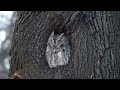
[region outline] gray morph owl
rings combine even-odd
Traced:
[[[47,44],[46,53],[46,57],[48,64],[50,68],[56,67],[61,65],[65,65],[69,63],[68,62],[70,58],[70,48],[69,41],[65,35],[63,34],[65,33],[59,34],[54,34],[54,30],[49,37]]]

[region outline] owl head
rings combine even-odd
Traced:
[[[48,45],[55,49],[63,49],[64,51],[64,47],[68,45],[69,42],[68,41],[64,34],[65,33],[58,34],[54,34],[54,31],[53,31],[50,36],[48,41]]]

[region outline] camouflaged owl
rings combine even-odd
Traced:
[[[70,48],[69,41],[65,35],[63,34],[65,33],[59,34],[54,34],[54,30],[49,37],[47,44],[46,53],[46,59],[50,68],[56,67],[59,66],[68,64],[68,62],[70,58]]]

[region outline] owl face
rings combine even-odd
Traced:
[[[49,39],[48,42],[48,46],[52,47],[50,48],[54,50],[52,51],[55,52],[55,53],[61,51],[63,50],[61,49],[64,49],[65,40],[64,33],[60,34],[62,35],[56,35],[58,34],[54,35],[54,32],[51,33],[53,34],[51,34]]]

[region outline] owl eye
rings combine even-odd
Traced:
[[[52,46],[49,42],[48,45],[49,47],[53,47]]]
[[[61,47],[62,51],[66,51],[65,50],[63,43],[60,47]]]
[[[48,43],[46,44],[50,46],[50,43]]]
[[[59,47],[63,47],[64,45],[63,44]]]

